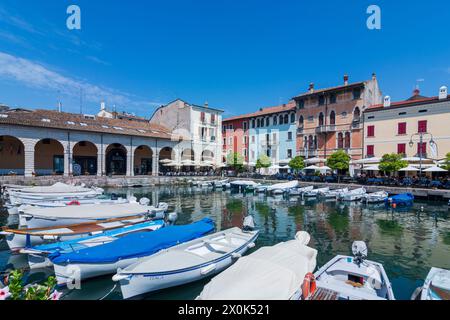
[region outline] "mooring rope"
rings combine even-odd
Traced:
[[[104,299],[112,293],[116,288],[118,284],[117,282],[113,287],[106,295],[99,299],[99,300],[103,300]]]

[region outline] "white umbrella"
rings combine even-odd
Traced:
[[[323,167],[319,167],[320,171],[332,171],[332,169],[330,167],[326,166],[321,166]]]
[[[163,164],[164,166],[173,167],[180,166],[180,164],[176,163],[166,163],[168,164]]]
[[[363,168],[362,170],[365,171],[379,171],[379,166],[377,165],[371,165],[373,166],[368,166]]]
[[[423,172],[445,172],[449,171],[442,168],[435,166],[433,167],[431,167],[427,169],[423,170]]]
[[[372,158],[367,158],[358,160],[354,160],[353,163],[356,164],[365,164],[378,163],[382,160],[380,158],[374,157]]]
[[[420,162],[421,160],[419,157],[405,157],[407,158],[402,158],[403,161],[414,162]],[[423,158],[422,157],[422,162],[430,162],[434,161],[431,159]]]
[[[318,157],[314,158],[307,159],[303,162],[310,164],[322,163],[326,162],[326,159],[320,158],[316,158]]]
[[[278,164],[287,164],[293,159],[282,159],[284,160],[280,160],[279,159]]]
[[[269,167],[269,169],[281,169],[284,168],[278,165],[271,165],[273,166]]]
[[[321,168],[317,166],[313,165],[309,166],[303,169],[304,170],[320,170]]]
[[[406,167],[399,170],[400,171],[404,172],[408,172],[411,171],[411,172],[415,171],[419,171],[419,169],[410,165]]]
[[[167,163],[172,163],[172,160],[170,159],[163,159],[159,161],[161,162],[159,163],[164,163],[162,164]]]

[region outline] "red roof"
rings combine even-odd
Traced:
[[[261,116],[266,115],[283,112],[289,111],[293,111],[297,108],[295,102],[292,101],[287,104],[271,107],[262,108],[262,109],[256,112],[241,115],[228,118],[223,120],[222,122],[226,122],[240,119],[244,119]]]
[[[435,102],[447,101],[450,100],[450,95],[446,98],[448,99],[440,100],[437,96],[433,97],[423,97],[412,99],[410,98],[406,100],[391,103],[390,107],[384,107],[384,104],[379,104],[368,107],[365,111],[366,112],[378,111],[381,110],[394,108],[411,107],[411,106],[427,104]]]

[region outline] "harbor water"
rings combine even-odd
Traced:
[[[422,284],[431,267],[450,268],[450,211],[446,203],[436,202],[416,201],[414,206],[404,209],[390,209],[382,205],[368,205],[360,203],[346,203],[328,200],[310,200],[299,197],[269,197],[262,195],[232,193],[228,191],[215,191],[191,187],[178,187],[173,186],[157,188],[113,189],[106,191],[124,196],[148,197],[152,203],[167,202],[171,211],[177,211],[178,217],[177,224],[187,224],[205,217],[210,217],[215,221],[218,231],[235,226],[241,227],[243,219],[246,215],[252,215],[261,233],[256,246],[252,251],[262,246],[272,245],[282,241],[293,239],[297,231],[305,230],[311,234],[310,246],[318,250],[318,268],[338,254],[351,255],[351,243],[356,240],[362,240],[367,243],[369,250],[368,258],[382,263],[393,285],[393,289],[397,299],[409,299],[415,288]],[[64,299],[122,299],[120,290],[111,279],[112,275],[83,282],[79,290],[65,291]],[[143,299],[195,299],[209,279],[147,295]],[[26,255],[11,255],[3,238],[0,242],[0,267],[2,271],[27,267]],[[40,281],[52,274],[52,268],[28,272],[26,277],[28,282]],[[6,209],[0,212],[0,225],[17,226],[18,216],[8,216]]]

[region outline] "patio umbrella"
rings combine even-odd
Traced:
[[[351,163],[358,164],[365,164],[378,163],[382,160],[381,159],[377,157],[372,157],[374,158],[368,158],[357,160],[355,160]]]
[[[423,170],[423,172],[445,172],[449,171],[442,168],[435,166],[433,167],[431,167],[427,169]]]
[[[163,166],[173,167],[180,166],[180,164],[176,163],[167,163],[162,165],[165,165]]]
[[[170,159],[163,159],[159,161],[161,162],[159,163],[164,163],[162,164],[167,163],[172,163],[172,160]]]
[[[418,157],[406,157],[401,159],[404,161],[413,162],[420,162],[421,159]],[[434,161],[432,159],[422,158],[422,162],[430,162]]]
[[[303,169],[304,170],[320,170],[321,168],[317,166],[313,165],[309,166]]]
[[[362,170],[365,171],[379,171],[379,166],[377,165],[371,165],[373,166],[368,166],[363,168]]]
[[[269,169],[282,169],[284,168],[278,165],[271,165],[273,166],[269,167]]]
[[[320,171],[332,171],[332,169],[330,167],[326,166],[321,166],[323,167],[319,167]]]
[[[303,162],[310,164],[322,163],[326,162],[326,159],[321,158],[317,158],[317,157],[315,158],[307,159]]]
[[[415,172],[419,171],[419,169],[410,165],[406,167],[399,170],[399,171],[404,172],[410,172],[417,171]]]

